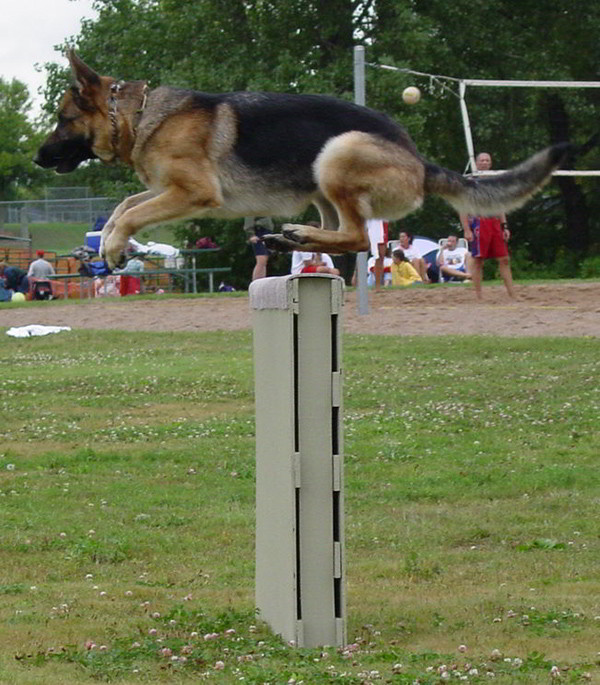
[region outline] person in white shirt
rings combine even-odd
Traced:
[[[384,287],[391,285],[392,281],[391,267],[393,262],[392,257],[385,256],[383,259],[383,272],[382,283]],[[373,256],[368,259],[367,266],[368,275],[367,282],[367,287],[373,287],[375,284],[375,272],[376,258]]]
[[[308,273],[325,273],[335,275],[339,275],[339,270],[336,269],[330,256],[324,253],[294,251],[292,257],[291,274]]]
[[[468,269],[468,250],[457,245],[458,239],[456,235],[450,233],[444,246],[440,248],[436,259],[440,272],[445,280],[459,280],[457,281],[471,280],[472,277]]]
[[[36,253],[37,259],[31,262],[27,274],[28,278],[43,279],[47,278],[50,276],[55,275],[55,270],[51,263],[44,259],[44,250],[37,250]]]

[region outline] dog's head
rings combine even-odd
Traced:
[[[109,102],[112,84],[115,82],[113,78],[100,76],[87,66],[72,50],[67,53],[76,84],[63,95],[59,108],[57,126],[39,149],[34,162],[44,168],[53,168],[59,173],[69,173],[85,160],[98,158],[108,163],[115,159],[115,153],[111,140],[112,135],[109,114]]]

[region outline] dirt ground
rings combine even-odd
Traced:
[[[600,337],[600,282],[570,282],[553,284],[516,286],[518,301],[509,300],[502,286],[484,285],[484,303],[476,303],[471,286],[459,284],[448,284],[444,287],[395,289],[376,294],[369,292],[369,314],[358,315],[356,291],[346,292],[344,312],[344,327],[347,332],[358,333],[402,335],[470,334],[507,336],[527,336]],[[121,299],[99,299],[77,304],[57,301],[35,308],[0,307],[0,326],[10,327],[32,324],[67,325],[73,328],[160,331],[203,331],[244,329],[252,326],[248,297],[224,297],[184,299],[168,298],[152,300],[138,300],[133,296]]]

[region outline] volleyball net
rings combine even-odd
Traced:
[[[456,96],[459,102],[463,129],[468,158],[468,162],[465,172],[475,175],[490,175],[503,172],[500,170],[481,172],[476,169],[475,160],[475,149],[473,139],[473,130],[470,120],[467,102],[467,88],[533,88],[548,89],[562,88],[579,89],[600,88],[600,81],[564,81],[542,80],[504,80],[482,79],[464,79],[417,71],[407,68],[401,68],[383,64],[367,63],[367,65],[378,69],[394,71],[429,79],[431,85],[436,85]],[[600,170],[574,170],[558,169],[553,172],[553,176],[600,176]]]

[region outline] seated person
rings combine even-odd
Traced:
[[[421,279],[425,284],[430,282],[427,272],[428,265],[415,247],[413,247],[413,235],[403,230],[399,235],[398,240],[405,256],[418,273]]]
[[[103,278],[94,278],[94,291],[96,297],[113,296],[120,296],[120,276],[110,275]]]
[[[444,246],[440,248],[436,260],[441,274],[444,280],[453,281],[461,281],[472,279],[468,269],[468,250],[457,245],[458,239],[456,235],[450,233]]]
[[[308,273],[324,273],[334,275],[339,275],[339,270],[335,268],[332,259],[328,254],[315,252],[304,252],[294,251],[292,257],[291,274]]]
[[[36,253],[37,259],[30,263],[27,275],[30,278],[44,279],[55,274],[55,270],[51,263],[44,258],[44,250],[37,250]]]
[[[392,281],[392,286],[408,286],[417,283],[423,283],[421,277],[417,271],[412,265],[401,248],[395,248],[392,254],[392,258],[393,262],[391,267]]]
[[[391,257],[385,256],[383,259],[383,266],[382,285],[387,286],[391,285],[392,281],[391,268],[393,261]],[[375,284],[375,266],[376,256],[369,257],[367,264],[368,275],[367,282],[367,286],[372,288]]]
[[[27,295],[29,290],[29,281],[26,272],[20,268],[11,266],[4,262],[0,262],[0,280],[3,280],[5,289],[16,292],[20,292],[25,295]]]
[[[4,287],[4,282],[1,278],[0,281],[0,302],[7,302],[11,301],[12,297],[12,291],[9,290]]]
[[[119,270],[119,272],[127,274],[143,272],[145,267],[142,259],[135,257],[128,260],[124,268]]]

